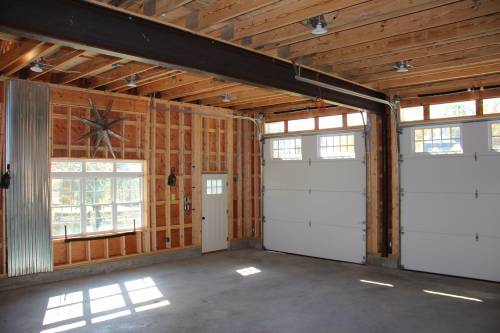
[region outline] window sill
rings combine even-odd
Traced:
[[[136,235],[136,233],[142,231],[142,229],[136,229],[134,230],[117,232],[101,233],[96,234],[78,235],[67,237],[56,237],[52,239],[55,240],[64,240],[66,243],[80,241],[85,241],[105,239],[120,237],[132,235]]]

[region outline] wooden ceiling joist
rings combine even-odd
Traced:
[[[28,79],[33,80],[37,80],[44,81],[48,74],[58,70],[63,66],[69,62],[83,54],[86,51],[79,50],[75,50],[71,48],[66,47],[62,47],[47,58],[43,58],[43,62],[45,64],[49,67],[42,67],[43,71],[41,73],[31,72],[29,74]]]
[[[111,70],[100,74],[99,76],[91,78],[88,88],[92,89],[106,85],[116,81],[125,79],[125,78],[135,74],[139,74],[144,72],[155,67],[155,66],[150,65],[137,62],[130,62]]]
[[[96,73],[103,70],[104,68],[109,67],[113,64],[119,62],[121,59],[117,57],[104,56],[100,55],[79,65],[78,65],[71,69],[71,72],[64,73],[58,77],[58,84],[66,84],[74,81],[80,78],[88,76]]]
[[[290,92],[308,97],[316,97],[318,90],[316,85],[294,79],[295,69],[293,64],[279,59],[273,58],[209,38],[139,17],[130,20],[131,14],[116,11],[109,7],[98,6],[93,3],[71,0],[64,1],[48,0],[43,3],[33,0],[27,0],[16,4],[6,2],[0,14],[0,30],[23,35],[32,35],[45,41],[61,44],[71,44],[77,48],[101,52],[119,58],[138,60],[151,64],[171,65],[179,70],[199,71],[222,78]],[[325,90],[321,93],[325,99],[336,103],[377,112],[385,112],[385,107],[383,103],[334,90]],[[301,75],[360,94],[364,94],[383,100],[385,95],[356,84],[303,67]],[[155,92],[173,88],[173,86],[159,85],[159,87],[141,87],[137,89],[142,93]],[[334,3],[343,7],[353,5],[353,1],[341,0]],[[52,17],[50,23],[40,18],[45,15]],[[68,16],[78,14],[78,21],[71,20]],[[226,60],[231,59],[231,66]],[[150,48],[152,42],[156,47]]]
[[[327,35],[323,37],[294,44],[278,49],[277,54],[282,57],[295,59],[304,56],[350,46],[361,43],[412,32],[480,17],[497,13],[500,6],[496,0],[487,0],[483,1],[469,0],[465,0],[435,9],[431,9],[399,17],[385,21],[368,24],[358,28],[342,31],[332,35]]]
[[[25,39],[20,42],[18,46],[14,48],[5,54],[0,58],[0,71],[5,71],[8,67],[13,65],[22,58],[32,59],[31,53],[39,54],[38,50],[43,47],[44,43],[39,41]]]

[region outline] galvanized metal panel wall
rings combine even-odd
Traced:
[[[52,271],[53,266],[51,244],[49,193],[49,123],[50,119],[49,98],[49,86],[20,80],[9,80],[6,89],[6,163],[10,164],[11,176],[11,183],[6,196],[7,207],[6,222],[7,231],[8,271],[8,276],[17,276],[35,273]]]

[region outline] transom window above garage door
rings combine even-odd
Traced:
[[[460,126],[453,125],[455,126],[440,126],[420,128],[415,128],[413,131],[413,142],[414,152],[419,153],[425,153],[438,155],[441,154],[462,154],[463,152],[461,138],[461,130]]]
[[[273,159],[290,160],[302,160],[302,140],[299,136],[298,138],[277,138],[272,140],[271,149],[271,155]]]
[[[323,135],[318,137],[319,151],[319,157],[322,159],[351,159],[355,158],[355,139],[354,134],[349,134],[341,134]]]
[[[472,101],[468,101],[448,103],[431,105],[429,107],[430,115],[430,119],[450,118],[455,117],[473,116],[476,115],[476,103],[473,99]]]

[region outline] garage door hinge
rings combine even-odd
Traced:
[[[403,197],[404,197],[405,192],[404,189],[405,188],[400,188],[400,196]]]
[[[265,191],[265,185],[262,185],[262,193],[266,192]]]
[[[309,194],[311,194],[311,188],[309,188],[308,191]]]
[[[403,235],[404,233],[404,228],[402,225],[400,228],[400,234]]]
[[[262,160],[262,166],[265,166],[265,162],[266,162],[263,158]]]
[[[474,160],[477,161],[478,160],[478,156],[477,152],[474,152]]]
[[[400,154],[399,157],[399,162],[403,162],[404,161],[404,157],[403,154]]]
[[[311,227],[311,220],[309,220],[308,225],[309,223],[309,227]]]
[[[479,236],[477,231],[475,234],[475,239],[477,243],[479,240]]]
[[[267,222],[266,221],[266,217],[264,215],[262,218],[263,223]]]
[[[478,199],[478,195],[479,195],[477,188],[475,191],[475,199]]]
[[[308,162],[309,166],[311,166],[311,159],[309,159]]]

